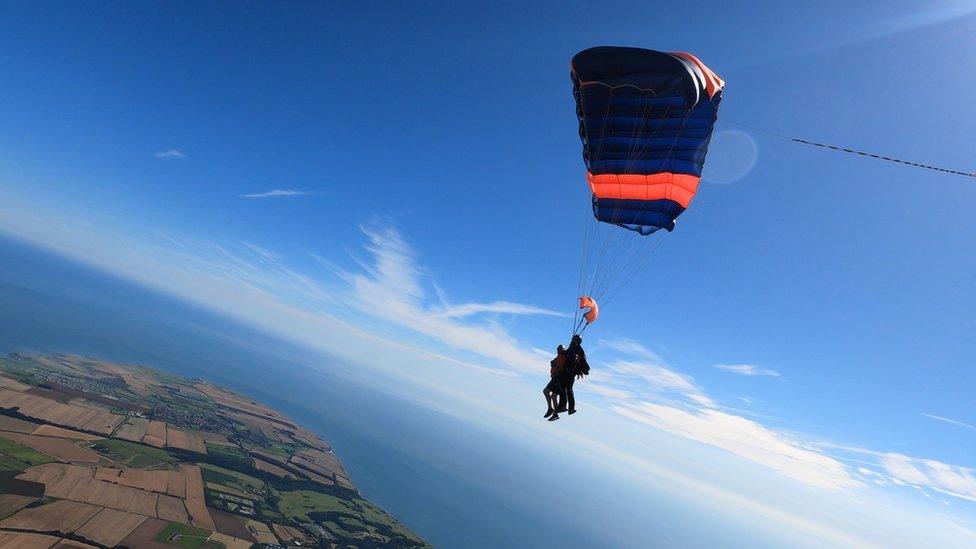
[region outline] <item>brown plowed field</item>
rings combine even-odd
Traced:
[[[92,441],[101,439],[102,437],[78,431],[70,430],[50,425],[41,425],[30,434],[41,436],[64,438],[76,440]]]
[[[13,514],[37,499],[36,497],[10,494],[0,494],[0,519]]]
[[[7,549],[46,549],[51,548],[60,541],[60,538],[46,535],[26,533],[0,532],[0,547]]]
[[[116,438],[136,442],[138,442],[142,440],[146,433],[148,428],[148,421],[144,419],[129,417],[126,424],[122,425],[116,433]]]
[[[193,526],[209,530],[215,530],[215,524],[206,506],[205,499],[203,482],[199,466],[184,464],[182,466],[186,479],[186,496],[184,500],[185,505]]]
[[[3,433],[4,437],[60,460],[94,463],[103,459],[99,455],[80,446],[73,441],[62,438],[56,438],[16,433]]]
[[[45,532],[72,532],[84,524],[102,509],[98,507],[78,502],[58,500],[43,506],[24,509],[0,522],[0,527]]]
[[[170,521],[189,525],[190,521],[182,499],[163,495],[157,497],[157,514],[158,518]]]
[[[114,546],[147,520],[146,516],[139,515],[113,509],[103,509],[75,532],[89,540],[108,546]]]
[[[151,516],[155,516],[156,504],[156,494],[133,488],[93,479],[94,474],[92,468],[62,464],[46,464],[30,468],[17,478],[39,482],[45,484],[45,495],[75,501]]]

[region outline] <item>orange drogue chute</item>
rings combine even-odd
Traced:
[[[599,307],[596,300],[588,296],[581,296],[579,299],[579,309],[585,310],[582,317],[586,320],[587,324],[591,324],[595,322],[599,315]]]

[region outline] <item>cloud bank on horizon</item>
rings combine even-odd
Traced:
[[[153,288],[166,292],[311,347],[342,353],[343,337],[322,343],[322,333],[339,326],[363,337],[436,355],[452,366],[470,367],[473,375],[492,374],[522,391],[533,390],[544,370],[550,353],[512,334],[509,320],[562,315],[545,307],[500,299],[484,303],[450,304],[419,260],[418,253],[391,224],[362,226],[368,260],[349,270],[325,261],[331,279],[294,269],[277,251],[245,241],[231,246],[162,233],[165,237],[134,238],[106,230],[79,229],[77,217],[54,219],[9,204],[0,207],[0,232]],[[976,501],[976,471],[968,467],[925,458],[831,442],[814,435],[773,426],[755,414],[724,406],[691,376],[666,363],[659,354],[624,336],[600,339],[591,347],[601,366],[578,388],[607,419],[607,429],[626,432],[628,438],[665,434],[719,451],[731,462],[746,462],[780,476],[784,482],[828,492],[855,503],[868,494],[892,505],[909,495],[935,500]],[[747,377],[778,377],[779,373],[748,364],[718,364],[714,368]],[[625,446],[615,451],[652,468],[653,457],[632,455]],[[601,445],[600,432],[580,435],[587,445]],[[397,332],[376,331],[375,322],[396,328]],[[807,530],[823,533],[824,523]]]

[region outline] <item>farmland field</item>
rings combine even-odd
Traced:
[[[71,532],[80,527],[100,511],[100,507],[87,504],[60,500],[42,506],[25,508],[0,522],[0,527],[43,532]]]
[[[29,465],[25,463],[5,455],[0,454],[0,471],[22,471],[29,467]]]
[[[106,439],[95,443],[91,448],[115,460],[137,469],[172,467],[180,461],[164,450],[136,443],[114,439]]]
[[[57,460],[87,462],[91,463],[99,460],[100,456],[80,446],[74,441],[67,439],[16,433],[7,433],[6,438],[16,443],[30,448]]]
[[[75,532],[90,540],[109,546],[115,546],[130,533],[146,521],[148,517],[113,509],[103,509]]]
[[[208,464],[201,464],[201,469],[204,480],[238,489],[243,492],[263,491],[265,487],[265,482],[259,479],[239,472]]]
[[[309,521],[308,513],[338,511],[354,514],[357,512],[345,500],[323,493],[305,490],[297,490],[299,491],[282,492],[279,507],[280,511],[288,518],[297,518]]]
[[[0,453],[8,457],[30,465],[36,465],[56,461],[49,456],[6,438],[0,436]]]
[[[209,443],[206,444],[207,452],[212,462],[230,467],[238,467],[248,469],[252,467],[252,459],[247,455],[238,446],[228,446]]]
[[[175,523],[170,523],[155,537],[155,541],[166,544],[187,549],[219,549],[225,546],[217,542],[207,541],[212,533],[211,531]]]

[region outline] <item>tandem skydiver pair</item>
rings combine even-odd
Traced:
[[[546,386],[543,391],[547,404],[547,411],[544,416],[551,422],[559,419],[559,413],[567,411],[569,415],[576,413],[574,391],[573,387],[575,380],[589,374],[589,366],[582,345],[582,338],[578,334],[573,336],[569,348],[558,345],[556,357],[550,362],[550,381]]]

